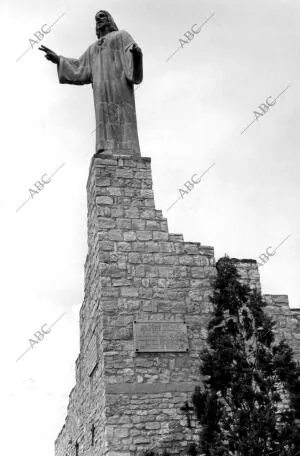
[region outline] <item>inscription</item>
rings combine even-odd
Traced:
[[[188,351],[187,327],[185,323],[164,321],[134,321],[133,326],[135,349],[138,352],[184,352]]]

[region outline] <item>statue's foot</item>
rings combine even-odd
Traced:
[[[99,149],[94,155],[95,157],[99,157],[102,155],[111,155],[109,156],[116,155],[120,155],[129,156],[136,155],[140,156],[140,153],[136,154],[138,153],[132,149],[119,149],[115,148],[117,149]]]
[[[110,149],[100,149],[94,154],[95,158],[97,156],[99,156],[103,154],[108,155],[112,155],[112,150]]]

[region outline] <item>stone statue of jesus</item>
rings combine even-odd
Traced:
[[[101,10],[95,15],[97,41],[91,45],[79,59],[75,59],[59,56],[47,47],[42,45],[39,49],[46,53],[45,58],[57,65],[59,83],[66,84],[82,85],[92,83],[94,100],[96,119],[96,153],[140,155],[136,116],[134,93],[134,84],[142,83],[143,75],[143,59],[142,52],[128,32],[118,29],[112,17],[108,12]]]

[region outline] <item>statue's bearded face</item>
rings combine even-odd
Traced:
[[[99,37],[99,33],[104,27],[109,26],[110,26],[112,30],[115,30],[114,24],[112,19],[110,15],[105,11],[99,11],[96,15],[95,20],[96,18],[96,34],[98,39]]]

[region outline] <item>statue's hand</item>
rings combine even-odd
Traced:
[[[134,43],[130,49],[130,51],[134,56],[137,55],[142,55],[142,51],[140,47],[136,44]]]
[[[45,58],[50,61],[56,64],[60,63],[59,62],[59,56],[54,52],[45,46],[43,45],[38,49],[46,53]]]

